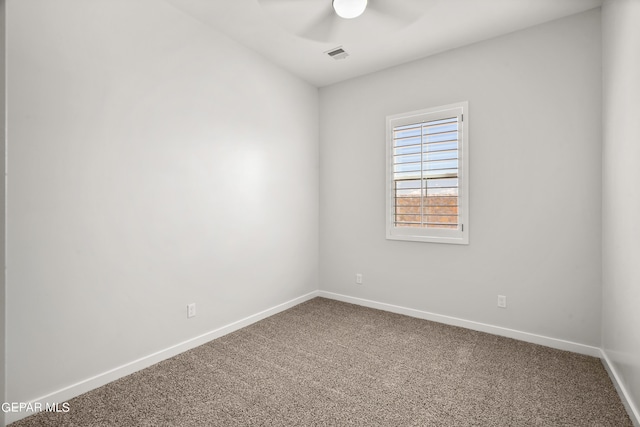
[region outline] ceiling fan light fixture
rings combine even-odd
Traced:
[[[333,7],[337,15],[342,18],[349,19],[355,18],[359,16],[363,13],[367,6],[367,0],[333,0]]]

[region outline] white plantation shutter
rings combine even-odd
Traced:
[[[467,157],[466,152],[467,136],[465,111],[468,103],[461,103],[387,117],[387,238],[392,239],[468,244],[468,224]]]

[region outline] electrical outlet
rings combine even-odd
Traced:
[[[187,318],[191,318],[196,316],[196,304],[194,303],[192,303],[187,305]]]
[[[357,273],[356,276],[356,284],[362,284],[363,282],[363,277],[361,273]]]
[[[498,295],[498,307],[502,308],[506,308],[507,306],[506,296],[502,295]]]

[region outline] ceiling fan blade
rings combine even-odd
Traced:
[[[301,0],[257,0],[260,5],[264,7],[268,7],[272,5],[291,4],[299,2]]]
[[[300,37],[323,42],[330,41],[335,35],[335,29],[337,18],[333,9],[332,0],[257,0],[260,6],[268,12],[284,28]]]
[[[332,41],[334,36],[338,18],[335,14],[332,7],[329,7],[309,24],[304,30],[298,33],[299,36],[313,40],[326,42],[327,41]]]
[[[419,19],[422,14],[422,10],[415,4],[411,1],[402,1],[404,2],[389,0],[368,0],[368,8],[374,11],[400,21],[407,23],[413,22]]]

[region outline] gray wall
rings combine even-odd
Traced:
[[[601,76],[600,13],[598,9],[321,89],[320,208],[320,285],[322,290],[440,314],[594,346],[600,346],[601,252]],[[385,241],[385,116],[392,114],[469,100],[470,152],[470,246]],[[507,295],[508,309],[497,308],[497,294]],[[354,274],[363,273],[364,285],[355,285]]]
[[[636,417],[640,419],[640,277],[640,222],[640,168],[638,164],[640,157],[640,84],[640,2],[633,0],[606,0],[603,6],[603,65],[604,81],[603,128],[603,288],[602,298],[603,306],[602,338],[604,351],[619,375],[620,384],[625,388],[635,407]]]
[[[9,159],[7,259],[7,399],[14,402],[32,400],[305,294],[318,288],[318,90],[161,1],[30,0],[8,2],[8,63]],[[197,317],[186,320],[186,303],[197,302]]]
[[[6,132],[6,104],[5,57],[6,53],[5,48],[6,39],[5,36],[6,31],[5,12],[5,0],[0,0],[0,161],[2,162],[0,168],[0,199],[2,202],[2,206],[0,210],[0,402],[5,402],[5,354],[6,350],[5,345],[5,314],[6,310],[5,291],[5,246],[6,242],[5,219],[6,200],[5,199],[5,176]],[[4,425],[4,413],[0,412],[0,425]]]
[[[605,348],[637,408],[640,394],[640,339],[637,333],[640,271],[634,261],[638,256],[640,199],[634,195],[639,177],[634,161],[640,155],[638,121],[626,115],[639,110],[638,79],[639,4],[630,0],[606,0],[603,12],[604,63],[600,55],[600,12],[595,10],[332,86],[316,90],[163,2],[116,0],[89,4],[84,0],[33,0],[8,2],[8,51],[9,160],[6,298],[6,401],[29,401],[319,288],[320,289]],[[384,120],[386,115],[465,100],[470,102],[471,201],[470,246],[458,246],[384,240]],[[196,301],[199,315],[187,322],[184,305]],[[496,309],[496,294],[508,295],[508,310]],[[364,273],[364,285],[354,284],[354,273]]]

